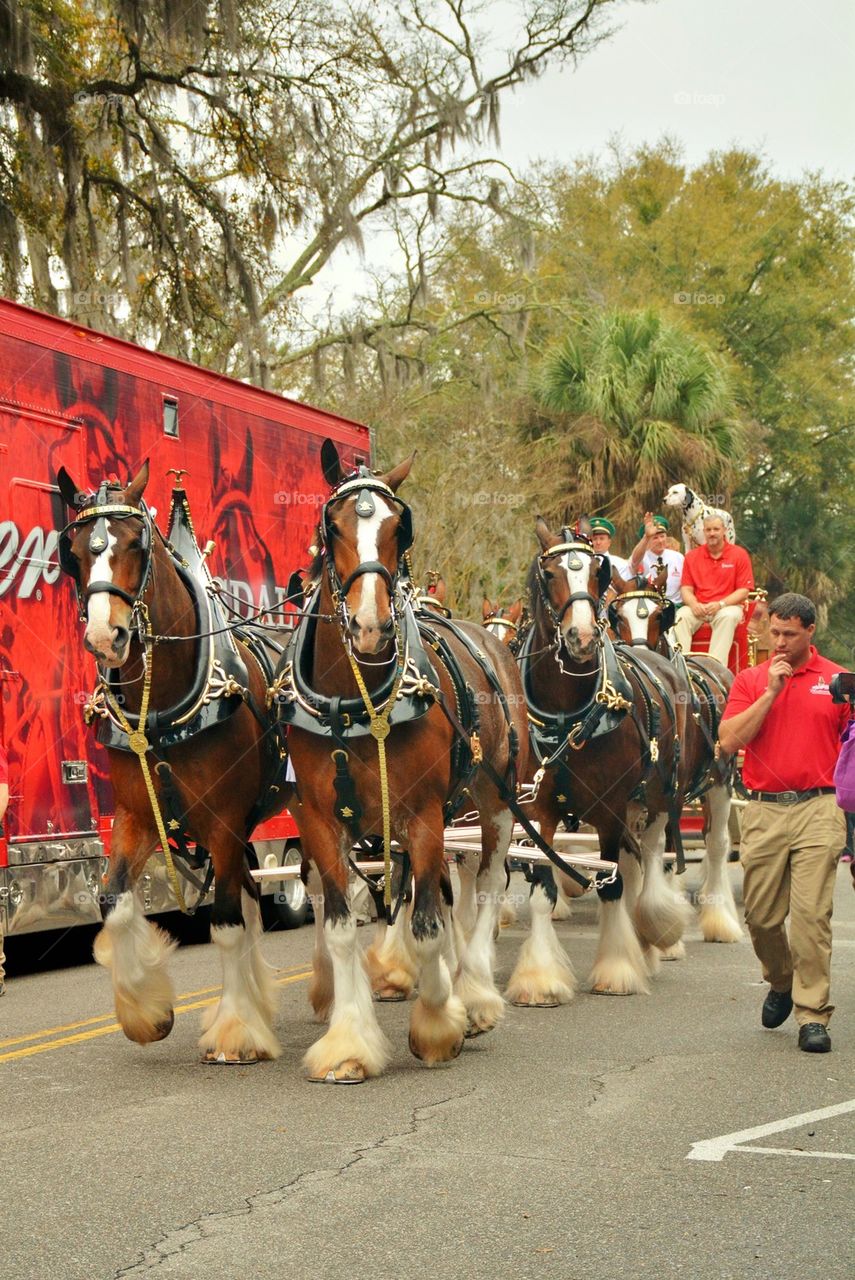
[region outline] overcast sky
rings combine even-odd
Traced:
[[[652,3],[630,3],[615,9],[622,28],[580,63],[577,70],[551,71],[504,100],[502,111],[502,156],[517,168],[538,157],[565,160],[582,153],[603,153],[611,136],[618,135],[630,146],[670,134],[684,144],[687,159],[693,163],[733,144],[764,151],[779,176],[796,176],[808,169],[823,169],[827,175],[851,178],[855,169],[855,3],[851,0],[656,0]]]
[[[573,69],[553,69],[501,100],[501,146],[485,145],[521,175],[537,159],[568,162],[580,155],[606,155],[611,140],[618,137],[627,148],[656,141],[667,135],[681,144],[688,164],[699,164],[713,151],[736,146],[764,152],[772,174],[793,179],[808,171],[822,170],[826,176],[852,180],[855,172],[855,0],[632,0],[615,8],[612,23],[620,28]],[[396,257],[392,238],[372,229],[364,261],[355,250],[340,250],[311,290],[320,308],[330,296],[336,311],[347,307],[365,286],[365,265],[389,265]],[[502,30],[511,30],[512,0],[497,0],[489,11],[496,28],[495,53],[503,47]],[[497,59],[487,60],[492,71]]]

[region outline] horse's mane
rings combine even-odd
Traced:
[[[526,576],[525,584],[529,599],[530,612],[533,619],[539,597],[539,592],[537,584],[537,570],[538,558],[536,555],[531,563]]]

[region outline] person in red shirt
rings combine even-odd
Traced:
[[[8,761],[4,747],[0,743],[0,825],[3,822],[8,804],[9,795],[8,778]],[[5,961],[2,914],[0,917],[0,997],[5,993]]]
[[[767,662],[740,672],[732,687],[719,732],[720,747],[730,755],[745,748],[743,779],[750,799],[743,813],[740,858],[743,867],[745,914],[754,949],[770,987],[760,1017],[765,1028],[781,1026],[795,1006],[799,1048],[809,1052],[828,1052],[832,1045],[827,1028],[834,1006],[830,1003],[831,913],[837,863],[845,837],[846,821],[836,802],[833,781],[841,734],[850,714],[850,707],[833,702],[829,685],[833,674],[843,669],[819,655],[812,642],[817,617],[813,603],[803,595],[787,592],[769,605],[772,656]],[[789,915],[789,937],[784,923]]]
[[[684,653],[690,652],[692,635],[707,622],[711,627],[710,655],[727,667],[735,630],[743,618],[742,606],[754,585],[751,561],[747,551],[741,547],[726,541],[723,521],[717,515],[704,519],[705,545],[689,552],[685,557],[681,582],[681,593],[684,604],[677,613],[673,634]]]

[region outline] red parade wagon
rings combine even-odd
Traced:
[[[60,465],[84,488],[114,474],[124,482],[147,457],[152,470],[146,498],[166,519],[175,468],[186,472],[183,478],[200,543],[215,542],[209,568],[244,615],[287,625],[286,590],[291,571],[304,564],[325,493],[320,463],[320,443],[330,436],[348,461],[369,460],[369,433],[365,426],[0,298],[0,736],[10,760],[10,799],[0,843],[0,910],[7,935],[99,921],[101,879],[109,852],[113,808],[105,753],[83,722],[82,710],[95,682],[94,660],[84,652],[72,583],[59,573],[56,532],[68,519],[55,482]],[[257,827],[253,841],[262,866],[285,863],[297,829],[287,812]],[[151,859],[142,883],[147,912],[175,907],[160,855]],[[273,882],[278,912],[288,924],[305,914],[300,882]]]

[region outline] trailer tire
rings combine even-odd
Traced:
[[[306,923],[309,917],[310,907],[306,888],[300,878],[282,882],[272,894],[264,895],[262,899],[266,916],[272,924],[285,929],[295,929]],[[282,854],[281,864],[289,866],[295,865],[299,866],[303,855],[298,841],[287,841]]]

